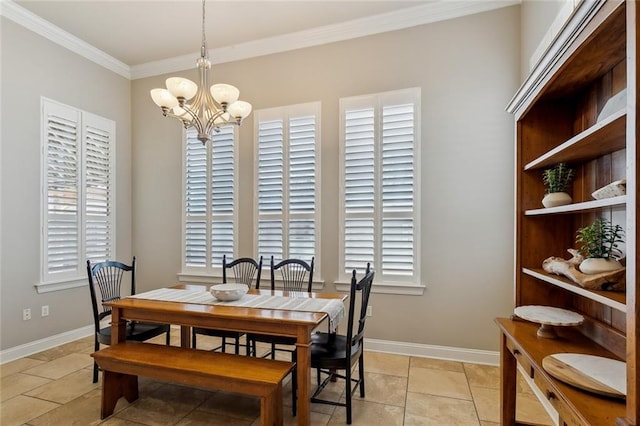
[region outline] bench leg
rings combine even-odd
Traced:
[[[283,403],[282,399],[283,395],[282,387],[282,383],[279,383],[278,385],[270,395],[261,398],[261,407],[260,414],[261,412],[260,426],[283,426]]]
[[[102,394],[101,420],[113,414],[116,404],[120,397],[124,396],[126,400],[130,403],[138,399],[138,376],[127,375],[108,371],[103,371]]]

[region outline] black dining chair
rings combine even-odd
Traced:
[[[111,326],[101,327],[100,321],[111,315],[111,307],[104,306],[104,302],[112,302],[121,298],[123,279],[126,274],[130,272],[131,285],[130,290],[131,295],[136,294],[135,280],[136,270],[136,259],[134,255],[131,266],[117,261],[106,261],[93,264],[87,259],[87,269],[94,321],[94,347],[97,352],[100,348],[100,344],[111,345]],[[170,345],[170,325],[166,324],[149,323],[134,321],[127,321],[126,328],[126,339],[141,342],[166,333],[166,345]],[[98,366],[94,360],[93,383],[98,381]]]
[[[271,281],[271,289],[275,291],[276,285],[276,274],[280,280],[285,291],[311,292],[313,280],[314,262],[313,256],[310,263],[299,259],[287,259],[275,264],[273,255],[271,257],[270,269]],[[262,356],[275,359],[276,351],[282,351],[291,353],[291,361],[295,363],[297,358],[297,353],[295,348],[296,338],[258,334],[247,334],[247,355],[253,354],[257,356],[257,342],[267,343],[271,345],[271,350]],[[296,401],[297,397],[297,381],[296,366],[292,371],[292,414],[296,416],[297,405]],[[288,346],[288,348],[280,347],[277,345]]]
[[[347,425],[352,423],[352,396],[358,386],[360,391],[360,397],[364,398],[365,394],[364,353],[363,345],[366,314],[371,289],[375,273],[371,269],[368,263],[365,276],[358,282],[356,278],[356,270],[354,270],[351,282],[347,331],[346,335],[316,332],[312,335],[311,354],[311,368],[317,370],[317,381],[318,385],[311,398],[311,402],[341,406],[346,407]],[[345,379],[345,402],[324,400],[317,397],[328,384],[337,378]],[[352,368],[358,362],[359,375],[357,379],[352,376]],[[356,305],[356,298],[360,293],[360,303]],[[338,374],[338,370],[345,370],[344,375]],[[321,382],[321,374],[328,376]],[[356,306],[359,313],[356,317]]]
[[[229,283],[229,282],[246,284],[250,288],[254,287],[259,290],[263,258],[260,256],[259,261],[249,258],[239,258],[227,263],[226,255],[223,255],[222,265],[223,283]],[[192,347],[196,349],[196,337],[198,334],[202,335],[213,336],[222,338],[222,344],[212,350],[220,350],[226,352],[227,339],[234,339],[235,354],[239,354],[240,344],[240,339],[244,333],[241,332],[222,330],[194,327],[192,330]],[[232,276],[230,282],[228,277],[229,273],[230,270]],[[247,341],[247,351],[249,350]]]
[[[310,264],[303,260],[297,259],[286,259],[274,265],[274,256],[271,256],[270,270],[271,282],[271,289],[276,290],[276,273],[278,273],[278,277],[282,283],[282,287],[286,291],[311,292],[312,288],[314,264],[314,257],[312,257]],[[251,351],[255,356],[256,352],[256,342],[271,343],[271,350],[262,356],[265,357],[271,356],[275,360],[275,351],[279,350],[293,353],[292,349],[277,348],[276,345],[295,345],[296,340],[293,338],[250,333],[248,336],[248,341],[251,345]],[[251,354],[248,351],[247,355]]]

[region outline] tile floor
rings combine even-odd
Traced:
[[[121,398],[112,417],[100,421],[100,383],[92,384],[92,363],[93,341],[91,337],[73,342],[0,366],[0,424],[4,426],[23,425],[41,426],[48,425],[227,425],[259,425],[259,400],[221,392],[192,388],[140,378],[140,399],[130,404]],[[497,367],[381,353],[367,352],[365,356],[366,382],[366,398],[356,397],[353,403],[353,425],[499,425],[499,371]],[[549,425],[553,423],[525,382],[521,378],[518,396],[518,421]],[[345,408],[312,403],[311,425],[345,425]],[[284,399],[285,425],[295,425],[295,418],[291,417],[290,386],[286,383]],[[323,398],[342,398],[343,382],[330,384],[323,393]],[[198,348],[208,349],[218,345],[214,338],[198,336]],[[178,330],[172,332],[172,342],[178,344]]]

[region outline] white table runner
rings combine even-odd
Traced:
[[[245,294],[241,299],[234,301],[221,301],[217,299],[208,291],[181,289],[162,288],[130,296],[132,298],[187,303],[219,305],[271,309],[288,310],[312,312],[323,312],[328,314],[330,323],[330,329],[333,333],[345,314],[345,308],[341,300],[331,299],[300,297],[293,297]]]

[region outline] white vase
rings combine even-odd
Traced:
[[[579,267],[580,271],[586,274],[594,274],[604,272],[613,271],[622,268],[621,263],[617,259],[611,258],[587,258],[580,263]]]
[[[543,206],[547,208],[571,204],[572,200],[571,196],[565,192],[556,192],[550,193],[545,195],[542,201]]]

